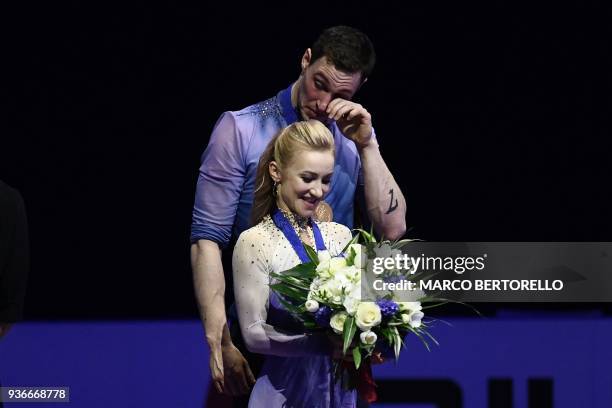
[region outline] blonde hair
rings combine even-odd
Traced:
[[[269,172],[269,164],[274,160],[281,170],[291,161],[298,151],[330,151],[333,155],[335,151],[333,136],[330,131],[321,122],[312,119],[307,121],[296,122],[288,126],[278,133],[268,144],[261,157],[258,165],[254,195],[254,200],[251,212],[251,224],[256,225],[276,208],[276,199],[273,195],[274,182]]]

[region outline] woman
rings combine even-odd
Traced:
[[[269,289],[269,272],[281,272],[308,260],[302,242],[320,250],[327,249],[333,254],[339,253],[351,238],[350,230],[345,226],[331,222],[315,223],[312,218],[316,208],[329,190],[334,166],[334,150],[333,137],[327,128],[317,120],[293,123],[273,139],[264,152],[259,163],[252,215],[253,226],[240,235],[233,254],[234,287],[240,327],[248,349],[252,352],[266,355],[264,364],[250,397],[249,407],[355,407],[355,391],[343,390],[340,382],[334,383],[332,371],[332,356],[337,356],[338,346],[334,346],[325,334],[305,334],[303,328],[282,306],[276,294]]]

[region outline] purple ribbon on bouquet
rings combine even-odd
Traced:
[[[272,215],[272,219],[274,223],[285,236],[302,262],[306,263],[310,262],[310,258],[306,252],[302,242],[290,222],[279,209],[276,209]],[[310,218],[310,223],[312,228],[315,242],[316,250],[321,251],[326,249],[321,233],[316,223]]]

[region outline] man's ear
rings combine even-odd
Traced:
[[[367,78],[363,79],[359,85],[356,91],[356,92],[361,89],[362,86],[367,82],[368,78],[366,77]]]
[[[278,165],[275,161],[271,161],[269,164],[268,169],[270,175],[273,181],[277,182],[277,183],[281,181],[281,176],[280,169]]]
[[[307,48],[302,57],[301,64],[301,68],[302,72],[310,65],[312,56],[312,52],[310,48]]]

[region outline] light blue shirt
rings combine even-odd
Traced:
[[[192,219],[191,236],[191,243],[204,239],[216,242],[222,247],[226,247],[232,237],[238,237],[241,232],[249,228],[250,211],[253,201],[256,172],[260,157],[271,139],[285,127],[298,120],[298,115],[291,103],[291,85],[270,99],[250,106],[240,111],[223,113],[214,128],[208,145],[202,156],[197,185]],[[335,165],[330,191],[324,200],[333,208],[333,221],[353,228],[354,200],[357,184],[362,184],[360,156],[354,143],[342,135],[334,121],[329,127],[335,142]]]

